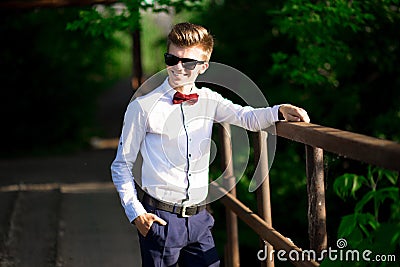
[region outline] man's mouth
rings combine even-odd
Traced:
[[[172,71],[171,73],[172,73],[174,77],[187,77],[188,75],[184,73],[177,73]]]

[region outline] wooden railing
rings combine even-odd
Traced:
[[[350,132],[308,123],[300,123],[278,122],[276,126],[276,135],[281,137],[305,144],[308,203],[308,216],[310,249],[318,253],[327,248],[326,216],[325,203],[324,158],[324,150],[345,157],[392,170],[400,171],[400,144],[390,141],[375,138]],[[256,190],[258,209],[257,214],[247,207],[236,198],[235,188],[229,192],[214,182],[210,187],[210,193],[218,195],[225,194],[220,200],[226,208],[227,240],[225,255],[225,266],[240,266],[237,217],[244,222],[258,234],[261,239],[266,242],[267,251],[276,250],[286,250],[286,255],[295,250],[301,255],[302,250],[272,227],[271,209],[268,170],[267,148],[265,132],[258,132],[254,148],[256,161],[261,163],[257,174],[261,179],[265,179],[262,185]],[[221,133],[223,162],[225,187],[230,189],[235,180],[233,172],[230,134],[229,125],[223,125]],[[302,259],[292,262],[295,266],[319,266],[319,263],[313,260]],[[274,266],[274,260],[268,259],[260,264],[269,267]]]

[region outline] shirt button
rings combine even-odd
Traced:
[[[191,157],[191,154],[189,154],[189,157]]]
[[[190,172],[188,175],[189,176],[191,176]]]

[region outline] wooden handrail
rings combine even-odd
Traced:
[[[310,248],[318,254],[327,248],[326,218],[325,203],[325,188],[323,158],[324,150],[336,154],[352,159],[400,172],[400,144],[392,141],[384,140],[364,135],[308,123],[280,122],[276,124],[276,131],[272,134],[297,142],[305,144],[306,158],[307,189],[308,195],[308,208]],[[270,223],[272,219],[266,219],[261,217],[270,206],[266,207],[265,202],[261,207],[260,216],[254,213],[234,196],[218,185],[212,183],[210,186],[210,193],[224,194],[221,200],[229,212],[233,211],[241,220],[247,224],[264,240],[273,246],[273,250],[283,250],[288,253],[294,250],[301,253],[301,250],[273,228]],[[309,261],[298,261],[292,263],[296,266],[319,266],[318,262],[313,260]],[[262,159],[262,165],[263,171],[267,171],[267,164]],[[265,145],[261,142],[256,144],[256,150]],[[268,182],[267,178],[264,182]],[[264,188],[268,188],[267,184]]]
[[[400,171],[400,144],[395,142],[376,138],[360,134],[314,124],[299,122],[300,123],[286,122],[280,122],[276,124],[276,134],[279,136],[315,147],[321,148],[327,151],[356,160],[381,167],[393,170]]]
[[[255,213],[241,202],[234,196],[227,191],[216,183],[214,182],[210,184],[210,194],[218,196],[219,195],[224,195],[220,200],[226,207],[233,211],[236,215],[259,235],[263,240],[267,240],[277,250],[285,250],[288,256],[291,251],[297,251],[300,256],[303,251],[295,245],[287,238],[283,236]],[[295,266],[308,267],[312,267],[319,266],[319,264],[313,260],[307,261],[299,261],[292,262]]]

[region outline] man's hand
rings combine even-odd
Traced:
[[[139,215],[133,222],[136,226],[139,232],[145,237],[148,233],[153,223],[155,222],[165,226],[168,223],[156,215],[152,213],[144,213],[146,214]]]
[[[280,106],[279,111],[283,116],[285,120],[289,121],[293,121],[297,122],[302,121],[309,123],[310,121],[310,119],[307,113],[304,109],[288,104],[284,104]]]

